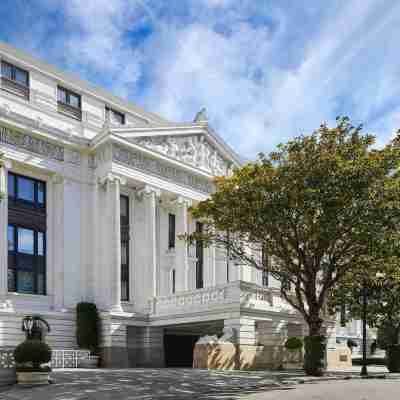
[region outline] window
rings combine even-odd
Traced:
[[[12,206],[18,205],[36,209],[44,213],[46,196],[45,191],[45,183],[35,179],[10,173],[8,175],[8,198]]]
[[[196,265],[196,289],[200,289],[204,287],[203,276],[204,254],[204,246],[202,241],[197,239],[196,244],[196,260],[197,258]],[[202,233],[203,229],[203,224],[199,222],[196,222],[196,232],[198,233]]]
[[[125,115],[108,107],[105,108],[106,116],[106,121],[107,121],[111,124],[124,125],[125,123]]]
[[[1,74],[2,88],[7,91],[24,98],[29,99],[29,74],[28,72],[5,61],[1,61]]]
[[[171,249],[175,249],[175,245],[176,227],[176,219],[175,215],[170,213],[168,216],[169,216],[169,225],[168,244],[168,248]]]
[[[175,269],[172,269],[172,294],[175,294],[176,290],[176,273]]]
[[[46,211],[45,206],[46,190],[45,183],[31,178],[10,173],[8,175],[8,193],[9,197],[8,208],[8,217],[9,223],[7,231],[8,251],[8,290],[14,292],[46,295]]]
[[[68,89],[58,86],[57,91],[58,110],[59,112],[80,120],[82,116],[81,109],[81,96],[73,92]]]
[[[121,301],[129,301],[129,255],[130,239],[129,208],[129,197],[121,195],[120,198],[120,211],[121,233]]]

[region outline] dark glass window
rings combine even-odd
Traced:
[[[196,289],[200,289],[204,287],[203,275],[204,257],[204,248],[203,243],[201,240],[197,240],[196,243],[196,260],[197,258],[196,265]],[[198,233],[202,233],[203,231],[203,224],[199,222],[196,222],[196,232]]]
[[[81,109],[81,96],[68,89],[58,86],[57,91],[58,111],[62,113],[75,118],[81,120],[82,116]]]
[[[8,290],[21,293],[38,294],[44,295],[46,290],[45,279],[45,234],[36,230],[20,227],[13,225],[9,225],[8,228]]]
[[[176,272],[174,268],[172,271],[172,293],[175,294],[176,290]]]
[[[15,180],[13,175],[12,174],[8,174],[8,195],[12,197],[16,196],[15,195]]]
[[[35,181],[32,180],[27,178],[18,176],[17,178],[18,192],[18,199],[28,201],[33,203],[35,199]]]
[[[124,125],[125,123],[125,115],[108,107],[106,107],[106,121],[110,122],[111,124],[115,124]]]
[[[121,301],[129,301],[129,260],[130,234],[129,211],[129,197],[121,195],[120,198],[120,212],[121,234]]]
[[[8,63],[4,61],[2,61],[1,66],[2,77],[4,77],[20,85],[22,85],[28,87],[29,85],[29,73],[26,71],[20,68]]]
[[[46,198],[45,191],[45,183],[32,178],[31,178],[10,173],[8,175],[8,195],[10,203],[14,208],[17,204],[44,210],[45,208],[45,204]]]
[[[8,176],[8,217],[9,223],[7,232],[8,236],[8,290],[22,293],[39,294],[46,295],[46,210],[45,206],[46,192],[45,183],[31,178],[9,173]]]
[[[168,248],[170,249],[174,249],[175,247],[176,226],[176,219],[175,215],[170,213],[168,216],[169,216],[169,227],[168,244]]]

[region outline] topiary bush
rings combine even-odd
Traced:
[[[307,336],[304,340],[305,347],[304,364],[304,369],[306,374],[312,376],[322,376],[324,372],[324,358],[325,354],[326,338],[323,336]]]
[[[400,371],[400,344],[395,344],[393,345],[388,345],[387,348],[387,355],[386,353],[387,361],[387,367],[390,373],[399,373]]]
[[[95,304],[86,302],[82,302],[77,304],[76,311],[76,331],[77,343],[80,348],[89,349],[93,354],[97,351],[99,343],[99,316],[97,308]]]
[[[16,369],[20,371],[24,370],[25,371],[29,370],[36,371],[42,371],[41,364],[49,363],[51,360],[51,349],[46,343],[39,340],[26,340],[17,346],[14,351],[14,358],[17,364],[24,364]]]
[[[286,341],[284,346],[285,346],[286,349],[290,351],[294,351],[302,349],[303,345],[303,342],[301,338],[295,337],[289,337]]]

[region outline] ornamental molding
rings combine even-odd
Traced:
[[[149,136],[125,139],[135,144],[157,152],[184,163],[200,169],[205,172],[215,176],[226,176],[230,174],[233,163],[221,155],[214,145],[209,142],[204,134],[198,135],[169,135]]]
[[[117,163],[123,164],[141,171],[152,174],[175,183],[179,184],[204,193],[209,194],[215,190],[214,185],[209,179],[197,176],[154,157],[146,154],[138,150],[129,150],[117,145],[112,145],[112,160]]]
[[[14,146],[18,148],[26,150],[30,152],[38,154],[45,157],[53,159],[57,161],[63,162],[65,158],[64,147],[57,145],[51,143],[41,139],[35,138],[27,134],[15,131],[15,130],[2,126],[0,126],[0,142],[5,144]]]
[[[74,165],[80,165],[81,161],[81,156],[79,151],[68,149],[62,146],[51,143],[46,140],[37,138],[25,133],[4,126],[0,126],[0,144],[4,144],[12,146],[18,149],[22,149],[59,162],[63,162]]]
[[[126,185],[127,182],[125,178],[119,176],[112,173],[109,173],[103,177],[99,177],[98,180],[99,185],[103,186],[104,187],[108,184],[113,184]]]

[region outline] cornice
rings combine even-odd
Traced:
[[[123,99],[113,95],[107,92],[103,89],[90,84],[90,83],[79,78],[68,72],[61,71],[54,66],[37,59],[26,53],[3,42],[0,42],[0,56],[29,70],[33,70],[54,80],[55,84],[59,83],[86,95],[96,98],[108,105],[120,109],[125,112],[139,118],[158,123],[169,123],[165,119],[153,113],[146,111],[135,105]]]

